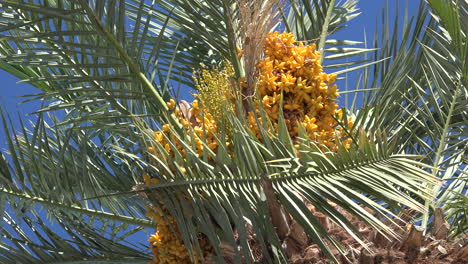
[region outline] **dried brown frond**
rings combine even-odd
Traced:
[[[240,20],[239,29],[239,43],[243,53],[243,57],[242,58],[244,66],[247,88],[243,93],[244,96],[254,96],[256,80],[256,65],[261,57],[263,48],[263,43],[268,33],[272,31],[275,28],[279,21],[279,8],[283,0],[238,0]]]

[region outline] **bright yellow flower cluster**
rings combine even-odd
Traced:
[[[335,99],[338,95],[337,87],[334,83],[337,75],[324,73],[320,61],[320,53],[315,50],[315,44],[304,46],[302,42],[297,45],[293,34],[273,32],[269,34],[265,41],[264,52],[266,56],[258,64],[259,74],[258,89],[263,107],[277,130],[281,100],[283,100],[283,113],[289,133],[293,139],[298,136],[299,124],[304,127],[309,138],[326,146],[331,150],[337,150],[335,141],[340,131],[336,129],[337,121],[332,117],[336,114],[341,115],[341,110],[337,110],[338,106]],[[259,133],[253,113],[250,113],[249,122],[253,130]],[[349,147],[351,139],[345,139],[344,146]]]
[[[203,108],[209,113],[210,113],[217,122],[219,127],[223,126],[227,130],[227,134],[230,134],[232,129],[226,119],[226,113],[234,111],[234,94],[232,84],[232,80],[234,80],[234,70],[231,63],[227,61],[222,70],[217,68],[209,69],[206,66],[202,65],[202,71],[197,72],[198,78],[194,77],[195,86],[198,93],[193,95],[195,98],[200,100],[203,104]]]

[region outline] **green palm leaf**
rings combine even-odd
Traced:
[[[193,235],[200,231],[206,235],[219,255],[221,242],[230,243],[230,247],[235,250],[237,246],[232,236],[233,229],[239,232],[242,255],[246,258],[252,254],[242,235],[246,235],[251,227],[261,245],[274,247],[281,244],[278,237],[269,235],[274,228],[269,219],[258,212],[267,212],[261,179],[262,174],[268,177],[279,200],[289,213],[304,229],[311,240],[319,245],[330,258],[334,259],[330,246],[342,250],[341,246],[330,237],[306,206],[301,203],[303,199],[315,206],[341,228],[360,241],[359,233],[340,212],[326,201],[332,201],[341,208],[361,219],[387,236],[397,236],[382,220],[393,221],[390,215],[395,216],[402,206],[421,211],[424,207],[414,200],[415,196],[424,199],[429,199],[429,194],[424,191],[422,182],[434,184],[438,183],[428,173],[421,169],[426,166],[421,163],[409,160],[415,157],[404,155],[395,155],[384,140],[371,144],[366,136],[361,137],[359,148],[348,152],[344,150],[336,154],[319,152],[315,145],[303,150],[300,158],[295,158],[296,154],[287,149],[294,149],[278,137],[265,137],[265,144],[261,144],[256,138],[243,128],[242,123],[237,123],[234,134],[234,152],[231,158],[225,155],[219,157],[212,153],[215,164],[198,159],[191,149],[190,138],[185,139],[184,148],[187,154],[185,159],[177,159],[182,156],[174,144],[171,149],[176,153],[173,159],[158,142],[152,142],[160,151],[158,155],[152,156],[157,164],[148,168],[151,174],[163,179],[162,182],[148,188],[150,200],[155,203],[165,205],[169,213],[175,218],[183,240],[186,244],[193,244],[195,253],[198,246],[198,239]],[[279,261],[280,256],[270,256],[268,251],[263,253],[273,261]],[[362,207],[367,207],[378,215],[374,216]],[[179,135],[178,141],[184,142],[185,136]],[[184,193],[189,194],[190,199],[185,198]],[[185,168],[187,173],[182,172],[181,167]]]
[[[8,228],[0,227],[0,231],[3,237],[3,241],[0,247],[0,261],[7,264],[12,263],[83,263],[146,263],[150,260],[149,256],[141,253],[144,247],[140,246],[135,249],[135,245],[123,245],[118,243],[118,239],[124,239],[125,235],[115,238],[110,238],[100,234],[84,224],[82,219],[61,217],[61,221],[68,221],[64,222],[55,223],[53,229],[48,226],[51,226],[36,215],[23,214],[14,216],[9,214],[3,214],[4,220],[8,224]],[[21,222],[16,222],[16,219],[21,219]]]
[[[429,205],[442,206],[449,204],[447,213],[453,222],[463,218],[460,195],[466,194],[466,94],[466,12],[454,1],[428,1],[438,19],[431,18],[428,6],[422,3],[415,18],[400,26],[398,16],[392,30],[386,16],[381,36],[376,34],[371,49],[357,41],[331,39],[329,35],[343,29],[357,14],[357,1],[289,1],[288,5],[275,5],[274,1],[190,1],[186,0],[148,1],[6,1],[0,1],[0,67],[41,90],[25,100],[45,100],[35,123],[28,126],[21,124],[21,134],[13,132],[11,123],[5,114],[1,113],[9,151],[0,157],[0,204],[3,220],[1,229],[0,261],[7,263],[74,263],[138,263],[151,260],[143,244],[131,244],[131,235],[155,224],[145,218],[145,193],[153,204],[164,205],[175,220],[183,240],[193,257],[201,254],[198,233],[204,234],[214,248],[219,264],[228,247],[236,262],[254,262],[250,240],[253,233],[267,262],[285,263],[288,258],[268,207],[272,195],[331,260],[336,260],[334,251],[344,252],[346,248],[338,243],[323,227],[305,204],[310,204],[364,246],[366,241],[345,215],[353,215],[388,238],[398,236],[389,226],[403,209],[412,208],[428,218]],[[179,85],[184,89],[192,85],[191,75],[200,63],[221,65],[226,59],[234,65],[237,77],[255,78],[255,62],[261,55],[261,40],[255,47],[252,36],[260,37],[283,26],[300,40],[317,42],[328,67],[340,74],[360,70],[362,74],[354,90],[345,92],[349,98],[341,123],[345,124],[353,115],[353,148],[332,153],[308,140],[303,140],[299,155],[290,139],[284,120],[280,120],[278,136],[269,134],[270,129],[261,127],[262,141],[246,128],[245,120],[230,116],[233,125],[232,148],[225,147],[224,138],[217,139],[220,149],[215,153],[205,146],[202,157],[193,151],[194,137],[182,132],[165,103],[171,97],[178,97],[174,86]],[[175,155],[171,156],[162,145],[153,139],[153,131],[166,121],[171,124],[174,137],[167,139]],[[143,172],[159,178],[161,182],[141,190],[131,191],[133,186],[141,182]],[[42,219],[42,212],[59,223],[64,232],[58,232]],[[358,110],[357,92],[363,92],[363,107]],[[237,45],[245,50],[244,58],[238,58]],[[148,154],[147,146],[153,146],[158,154]],[[180,142],[186,154],[181,154],[175,142]],[[441,189],[437,177],[449,184]],[[402,38],[392,37],[402,27]],[[440,7],[449,2],[449,10]]]

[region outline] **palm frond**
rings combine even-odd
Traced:
[[[168,86],[153,77],[169,73],[168,77],[177,72],[174,67],[173,54],[177,51],[177,47],[164,48],[159,45],[168,25],[168,18],[158,24],[161,29],[156,36],[147,30],[150,21],[146,21],[146,27],[140,30],[139,22],[131,34],[126,32],[131,25],[127,17],[128,8],[125,3],[117,4],[113,1],[100,1],[98,6],[86,1],[71,3],[67,1],[60,1],[52,3],[39,2],[31,4],[14,1],[1,1],[0,33],[0,63],[3,69],[11,72],[22,79],[22,81],[31,83],[42,90],[45,98],[58,100],[61,107],[81,111],[82,115],[105,109],[112,109],[121,115],[144,114],[157,114],[167,109],[165,102],[170,98]],[[155,43],[157,54],[144,54],[144,48]],[[57,109],[57,102],[54,106],[46,110]],[[146,96],[134,96],[142,93]]]
[[[232,147],[226,147],[224,134],[218,140],[219,150],[215,154],[206,144],[201,158],[192,148],[196,138],[178,128],[165,103],[175,91],[171,87],[174,83],[191,84],[190,75],[200,62],[212,64],[230,60],[236,70],[236,78],[243,77],[248,64],[252,75],[259,48],[254,46],[248,61],[239,59],[236,46],[246,49],[253,34],[274,30],[279,24],[262,19],[264,28],[255,28],[248,10],[239,10],[245,2],[230,0],[202,1],[174,0],[149,3],[145,1],[39,1],[27,3],[5,0],[0,3],[0,67],[39,88],[44,93],[32,95],[31,100],[41,99],[50,100],[37,112],[39,117],[30,131],[22,124],[22,136],[11,136],[11,124],[2,112],[2,122],[7,135],[10,157],[0,157],[0,203],[3,219],[10,225],[0,230],[7,240],[0,242],[0,260],[11,263],[13,254],[20,256],[23,262],[84,261],[119,262],[144,261],[149,257],[127,244],[130,233],[142,230],[134,225],[151,227],[152,223],[145,218],[141,190],[129,191],[144,171],[162,181],[144,190],[151,201],[173,217],[192,258],[202,255],[198,234],[204,234],[216,252],[216,260],[222,264],[223,249],[228,245],[236,261],[254,262],[250,240],[253,234],[267,262],[285,262],[287,258],[269,212],[267,193],[272,192],[286,210],[330,259],[336,260],[334,249],[344,253],[345,247],[334,240],[306,205],[312,205],[365,247],[365,241],[343,212],[354,215],[388,238],[398,236],[389,226],[403,209],[410,208],[428,215],[426,200],[444,204],[467,190],[462,175],[466,174],[466,103],[466,36],[456,32],[467,26],[460,20],[467,15],[453,3],[448,14],[436,7],[445,1],[430,1],[446,30],[430,16],[429,9],[422,3],[416,18],[403,25],[402,38],[389,37],[400,29],[398,16],[392,30],[387,22],[380,39],[375,39],[372,48],[354,46],[362,43],[329,39],[328,35],[340,30],[357,15],[357,1],[347,0],[335,6],[335,1],[291,1],[289,6],[277,4],[285,26],[302,41],[318,41],[325,60],[338,60],[326,66],[342,74],[363,68],[362,82],[355,91],[363,92],[363,108],[357,112],[355,96],[349,112],[344,111],[344,124],[352,114],[355,124],[349,134],[355,136],[353,148],[332,153],[306,139],[297,153],[282,119],[278,135],[270,135],[271,128],[261,127],[262,140],[257,139],[242,120],[232,117],[233,130]],[[174,137],[166,139],[174,155],[169,154],[166,147],[154,141],[153,129],[170,119]],[[59,222],[71,238],[65,238],[54,231],[38,215],[44,209],[49,217]],[[275,7],[275,1],[253,1],[269,19],[277,16],[268,9]],[[435,176],[448,181],[448,189],[441,191]],[[65,113],[61,119],[45,115],[54,111]],[[450,210],[451,219],[459,219],[460,211]],[[156,149],[156,155],[146,152],[148,145]],[[271,191],[262,184],[262,178],[271,184]],[[455,14],[459,22],[446,17]],[[423,159],[429,166],[414,159]]]
[[[468,153],[467,127],[468,113],[465,106],[468,102],[467,71],[466,34],[466,27],[462,26],[459,13],[466,15],[466,4],[462,7],[463,3],[458,6],[454,1],[448,1],[448,8],[440,9],[444,1],[428,1],[434,11],[433,15],[442,20],[439,26],[439,31],[432,31],[431,36],[435,43],[434,47],[423,46],[425,56],[427,61],[426,66],[428,70],[426,81],[429,87],[435,87],[431,93],[433,97],[428,101],[430,105],[424,109],[427,113],[431,113],[433,106],[438,106],[429,120],[437,124],[437,130],[425,132],[434,140],[431,154],[433,166],[442,170],[442,173],[433,169],[432,173],[443,179],[456,178],[466,165],[462,157]],[[456,179],[446,188],[433,187],[433,192],[439,199],[436,203],[440,206],[452,200],[458,194],[463,195],[467,193],[464,187],[466,182]],[[428,214],[424,214],[423,225],[427,223]],[[427,202],[426,206],[433,205]]]
[[[440,200],[445,201],[444,208],[446,211],[446,215],[449,222],[452,223],[451,236],[455,237],[459,236],[464,235],[468,232],[468,214],[467,210],[468,206],[468,200],[467,196],[468,188],[468,173],[465,168],[465,170],[460,170],[454,173],[455,177],[448,180],[451,181],[446,189],[447,190],[442,196]]]
[[[52,224],[42,220],[38,214],[21,212],[19,211],[14,216],[9,213],[3,213],[3,220],[4,224],[0,226],[0,232],[2,235],[2,242],[0,245],[0,261],[5,264],[22,263],[68,263],[72,262],[87,263],[147,263],[151,258],[141,251],[146,251],[142,245],[119,244],[119,240],[124,240],[130,233],[120,232],[122,233],[115,237],[106,236],[85,225],[83,220],[78,218],[73,218],[61,217],[60,220]],[[11,204],[12,207],[20,205]]]
[[[86,198],[105,193],[129,190],[140,179],[128,177],[134,173],[129,161],[123,162],[116,158],[112,150],[99,144],[106,140],[109,144],[118,143],[112,138],[103,139],[100,135],[94,135],[93,139],[82,130],[63,130],[51,128],[40,115],[31,132],[23,124],[23,136],[11,136],[6,117],[1,113],[4,128],[9,148],[9,157],[0,156],[0,207],[10,209],[1,212],[8,215],[11,210],[20,212],[25,210],[39,216],[45,216],[65,224],[76,225],[65,220],[70,219],[86,218],[85,225],[89,230],[93,229],[99,234],[96,223],[107,226],[121,225],[121,232],[130,226],[135,230],[144,230],[144,228],[153,227],[153,223],[145,217],[144,201],[138,197],[120,198],[115,197],[91,200]],[[18,214],[17,222],[25,221],[22,214]],[[114,237],[118,232],[116,228]]]
[[[153,228],[154,224],[145,217],[144,201],[137,196],[116,198],[86,199],[89,197],[111,192],[130,190],[138,180],[128,176],[133,174],[129,161],[123,162],[116,158],[112,150],[99,144],[106,140],[109,144],[117,143],[114,138],[103,138],[101,134],[93,137],[82,130],[62,130],[50,127],[41,114],[30,132],[22,123],[22,136],[17,135],[11,136],[10,125],[5,115],[1,111],[2,121],[9,149],[9,156],[0,156],[0,204],[2,220],[0,250],[0,259],[2,263],[58,263],[76,261],[83,263],[94,263],[98,261],[109,263],[147,262],[150,258],[144,241],[139,244],[132,243],[131,235],[137,232],[145,232],[147,228]],[[58,121],[52,117],[50,121]]]
[[[380,64],[376,64],[372,70],[364,69],[361,80],[363,89],[370,89],[363,93],[363,108],[356,114],[355,127],[363,126],[367,129],[377,128],[387,131],[390,140],[397,142],[401,150],[406,152],[424,156],[427,163],[433,165],[432,174],[441,178],[450,178],[449,172],[455,172],[451,167],[466,166],[459,158],[467,152],[466,126],[468,117],[466,109],[467,99],[466,80],[464,76],[465,66],[465,55],[459,52],[458,43],[447,37],[448,31],[432,17],[428,6],[422,2],[415,21],[403,25],[402,39],[390,38],[392,31],[396,33],[399,27],[397,18],[393,30],[387,25],[379,39],[375,35],[374,46],[384,45],[381,49],[374,54],[373,61],[390,57],[391,59]],[[452,194],[451,190],[434,186],[433,190],[436,197],[446,197],[445,191]],[[466,8],[458,7],[456,12],[461,14],[453,17],[466,16]],[[424,215],[423,227],[428,224],[429,210]],[[356,94],[351,105],[354,110],[356,106]],[[443,199],[435,203],[442,206],[447,200]],[[433,12],[438,12],[436,7]],[[460,29],[463,31],[460,21]]]
[[[355,47],[363,42],[352,40],[342,40],[330,39],[330,36],[345,28],[349,22],[360,14],[357,6],[358,1],[352,0],[342,1],[338,3],[335,1],[289,1],[291,5],[282,9],[283,21],[286,29],[294,34],[297,40],[307,43],[316,43],[319,51],[321,52],[321,58],[325,63],[324,68],[341,68],[336,74],[342,74],[370,66],[379,62],[375,61],[358,59],[360,55],[374,51],[374,49],[370,49],[363,47]]]
[[[312,1],[290,1],[290,7],[282,12],[287,12],[285,15],[284,21],[286,29],[294,34],[299,41],[316,41],[320,39],[323,29],[327,19],[327,15],[331,9],[331,14],[329,20],[329,24],[326,31],[327,35],[332,34],[346,27],[347,23],[359,15],[357,5],[358,1],[352,0],[343,1],[338,5],[334,6],[336,1],[323,1],[316,0]]]
[[[262,175],[267,177],[271,182],[276,195],[289,214],[302,226],[311,240],[318,245],[331,259],[335,258],[330,248],[336,248],[342,253],[344,249],[331,237],[305,205],[303,201],[316,207],[342,229],[364,244],[358,232],[331,202],[353,215],[361,219],[386,236],[398,236],[383,221],[393,221],[390,216],[395,216],[402,207],[408,207],[419,211],[423,210],[423,205],[414,200],[415,196],[428,200],[429,194],[423,190],[423,183],[437,184],[433,177],[422,169],[425,165],[413,160],[414,156],[394,154],[386,141],[382,138],[375,143],[370,142],[367,136],[362,136],[358,143],[359,148],[351,151],[343,150],[338,153],[321,152],[315,144],[302,148],[300,158],[296,156],[292,142],[283,141],[281,137],[269,135],[263,138],[264,143],[260,143],[241,123],[236,122],[234,134],[232,156],[221,154],[227,152],[209,153],[212,157],[210,162],[198,157],[191,148],[191,139],[179,134],[172,142],[180,142],[185,152],[185,160],[174,143],[170,145],[175,156],[170,155],[159,142],[151,142],[159,154],[150,156],[155,164],[148,167],[149,174],[162,181],[147,188],[148,195],[153,203],[166,206],[167,213],[174,217],[184,242],[192,250],[191,254],[200,256],[198,240],[194,234],[201,232],[207,237],[220,258],[221,244],[229,244],[230,248],[244,257],[248,262],[253,260],[249,245],[246,239],[248,233],[253,231],[259,244],[264,250],[265,258],[278,262],[282,255],[274,256],[266,248],[280,252],[281,243],[269,218],[264,215],[268,211],[261,181]],[[239,235],[240,248],[237,252],[237,245],[233,237],[234,232]],[[370,209],[371,213],[364,208]]]

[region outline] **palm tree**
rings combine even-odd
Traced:
[[[0,254],[0,263],[146,263],[153,258],[147,242],[133,243],[131,237],[138,232],[146,232],[157,225],[146,216],[148,204],[164,207],[165,217],[172,217],[192,259],[201,255],[200,233],[213,248],[215,262],[225,263],[228,250],[234,262],[252,262],[258,249],[265,262],[286,263],[291,256],[283,247],[285,239],[277,224],[278,217],[289,216],[331,261],[337,261],[339,253],[346,254],[346,247],[337,242],[307,205],[311,205],[333,223],[365,247],[366,239],[349,218],[354,217],[387,238],[399,237],[393,224],[410,209],[417,212],[412,218],[425,230],[430,230],[430,217],[435,208],[442,208],[449,223],[454,223],[449,235],[454,237],[467,232],[466,208],[467,172],[467,87],[466,2],[453,0],[429,0],[421,3],[417,15],[401,25],[396,17],[392,29],[389,16],[369,48],[356,41],[328,39],[330,34],[344,29],[347,23],[357,15],[357,1],[314,0],[308,1],[213,0],[97,1],[80,0],[36,1],[0,0],[0,68],[40,89],[30,99],[43,101],[35,122],[14,132],[4,109],[1,114],[9,148],[0,158],[0,203],[2,215]],[[326,71],[344,77],[350,72],[360,75],[354,89],[343,91],[348,99],[341,118],[336,121],[352,139],[352,147],[329,151],[310,139],[302,141],[299,156],[285,126],[284,117],[280,115],[277,134],[269,134],[265,127],[261,141],[247,127],[243,110],[253,106],[244,97],[254,98],[257,64],[262,57],[262,40],[275,30],[292,32],[297,40],[316,44]],[[202,69],[200,64],[222,68],[226,61],[233,67],[232,84],[241,97],[237,102],[238,112],[226,115],[224,121],[230,124],[232,151],[221,147],[215,154],[205,150],[200,156],[190,152],[195,136],[183,128],[180,120],[166,103],[196,86],[191,75]],[[169,155],[153,135],[164,124],[170,124],[174,142],[180,142],[188,154]],[[144,174],[157,176],[160,182],[141,188]],[[243,90],[236,83],[244,79],[247,88]],[[224,136],[215,140],[224,147]],[[355,122],[351,127],[343,126],[351,119]],[[249,243],[254,235],[256,245]],[[245,53],[240,57],[238,47]],[[158,150],[150,153],[148,147]]]

